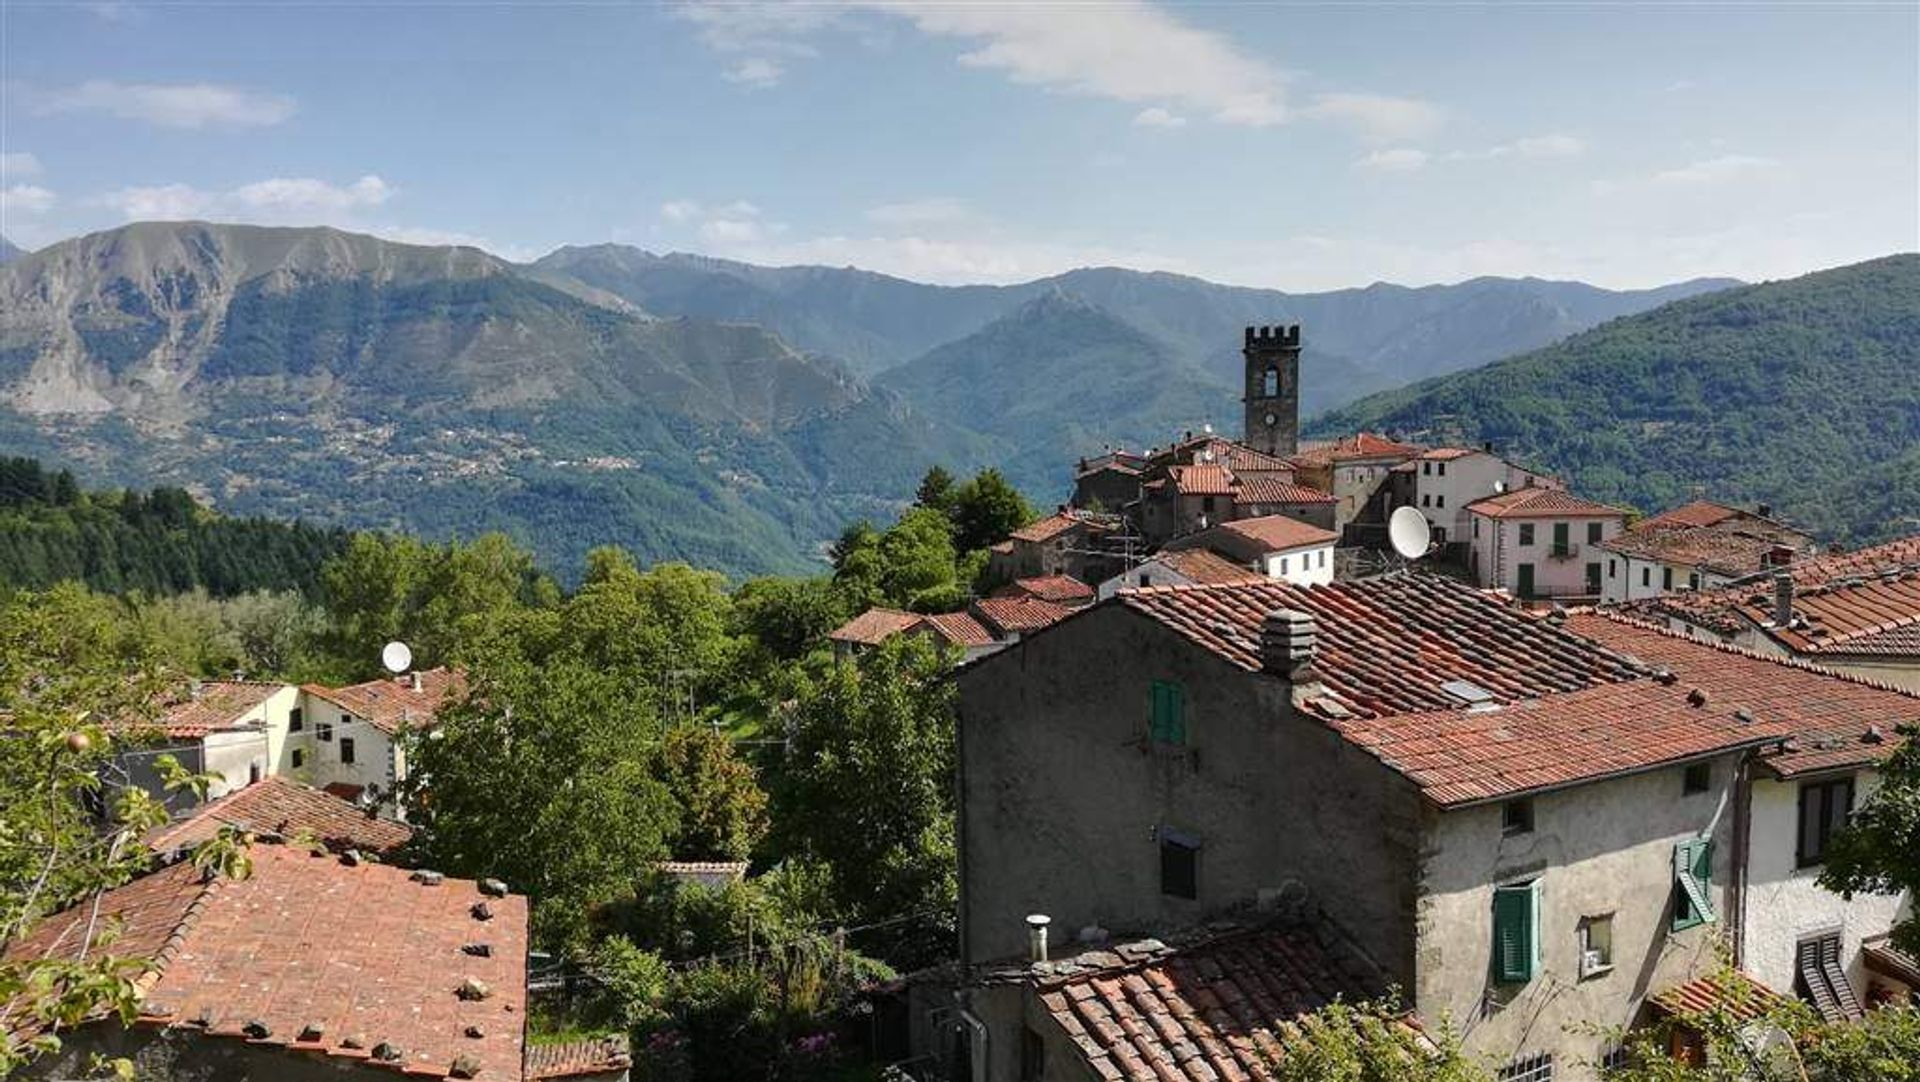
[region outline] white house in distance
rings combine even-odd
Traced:
[[[1197,548],[1207,549],[1259,571],[1268,578],[1305,586],[1333,582],[1334,574],[1333,550],[1340,536],[1332,531],[1278,514],[1226,522],[1172,541],[1165,547],[1175,551]]]
[[[1848,900],[1817,884],[1831,833],[1878,788],[1877,767],[1900,743],[1894,727],[1920,720],[1920,696],[1789,660],[1699,641],[1613,611],[1576,614],[1566,621],[1567,629],[1674,674],[1678,686],[1700,696],[1703,711],[1728,702],[1751,704],[1751,712],[1809,719],[1806,727],[1784,743],[1762,750],[1748,769],[1744,881],[1736,943],[1740,969],[1775,991],[1800,995],[1830,1019],[1858,1017],[1863,1006],[1909,1000],[1920,987],[1920,964],[1890,948],[1885,939],[1894,924],[1911,912],[1914,899],[1906,894],[1858,894]],[[1697,792],[1689,783],[1680,800]]]
[[[1561,487],[1555,478],[1515,465],[1488,450],[1452,447],[1425,450],[1415,459],[1398,467],[1414,476],[1409,505],[1417,507],[1431,524],[1435,543],[1466,542],[1471,527],[1466,507],[1478,499],[1525,487]]]
[[[350,800],[369,792],[379,798],[385,798],[408,773],[400,737],[405,729],[430,727],[445,700],[464,689],[464,676],[446,667],[388,677],[336,689],[314,684],[301,687],[302,709],[290,722],[281,771]]]
[[[208,799],[214,799],[274,772],[274,764],[279,761],[289,717],[299,713],[300,691],[291,685],[248,681],[195,681],[184,685],[161,707],[152,725],[154,738],[117,759],[122,781],[178,804],[182,796],[167,795],[153,763],[161,750],[171,754],[184,767],[195,773],[212,772],[221,776],[209,788]]]
[[[1211,585],[1262,581],[1263,574],[1205,548],[1166,549],[1124,573],[1105,580],[1098,588],[1098,598],[1103,601],[1123,589],[1188,585]]]
[[[1815,540],[1809,535],[1772,519],[1765,505],[1755,512],[1702,500],[1695,501],[1639,522],[1605,544],[1607,564],[1602,598],[1609,603],[1637,601],[1685,590],[1709,590],[1791,564],[1818,553]]]
[[[1600,545],[1623,531],[1627,511],[1585,499],[1560,488],[1531,485],[1477,500],[1468,505],[1470,563],[1481,585],[1503,588],[1520,598],[1598,597],[1602,594],[1605,554]]]

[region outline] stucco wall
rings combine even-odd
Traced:
[[[1417,1008],[1426,1019],[1448,1017],[1465,1033],[1468,1049],[1501,1064],[1518,1055],[1553,1052],[1557,1078],[1588,1078],[1576,1065],[1600,1055],[1602,1038],[1567,1027],[1627,1025],[1645,996],[1714,966],[1714,937],[1725,929],[1727,885],[1732,864],[1736,756],[1716,759],[1709,791],[1683,796],[1682,768],[1674,767],[1540,795],[1534,799],[1534,831],[1503,838],[1501,804],[1433,814],[1419,916]],[[1493,887],[1538,877],[1541,881],[1540,973],[1519,987],[1496,984],[1491,977]],[[1673,851],[1676,843],[1710,833],[1714,840],[1714,898],[1719,921],[1676,933],[1670,930],[1674,897]],[[1579,930],[1582,918],[1613,913],[1613,970],[1584,980],[1579,975]]]
[[[1801,782],[1784,782],[1762,778],[1753,784],[1752,847],[1747,898],[1744,961],[1747,971],[1774,990],[1789,994],[1794,990],[1797,947],[1802,939],[1836,931],[1842,934],[1843,961],[1857,993],[1864,995],[1867,985],[1860,959],[1860,940],[1886,933],[1912,903],[1907,896],[1857,895],[1850,902],[1816,884],[1821,867],[1796,868],[1798,809]],[[1855,775],[1855,808],[1860,806],[1878,784],[1877,774],[1869,771]],[[1816,780],[1827,781],[1846,775],[1832,773]]]
[[[1334,578],[1333,544],[1318,546],[1265,556],[1263,572],[1270,578],[1304,586],[1331,583]]]
[[[213,799],[249,784],[256,769],[262,777],[269,771],[271,761],[268,755],[269,735],[265,728],[213,733],[202,739],[204,770],[219,774],[222,779],[208,786],[208,799]]]
[[[1469,517],[1478,523],[1478,536],[1469,525],[1468,538],[1473,547],[1475,573],[1480,583],[1519,592],[1520,564],[1531,564],[1534,568],[1534,594],[1541,597],[1580,596],[1587,591],[1586,564],[1600,563],[1602,592],[1606,588],[1605,569],[1606,552],[1587,540],[1588,523],[1601,522],[1601,541],[1612,538],[1622,529],[1623,518],[1493,518],[1477,514]],[[1571,555],[1561,559],[1552,556],[1555,524],[1567,523]],[[1531,545],[1520,544],[1520,526],[1527,522],[1535,528]]]
[[[1293,881],[1305,886],[1326,910],[1338,914],[1384,968],[1403,981],[1410,978],[1419,799],[1411,785],[1322,725],[1291,714],[1289,686],[1277,679],[1244,673],[1143,616],[1112,603],[1080,614],[959,674],[962,772],[962,917],[970,960],[1015,956],[1026,949],[1025,914],[1047,913],[1063,950],[1080,928],[1094,923],[1121,935],[1192,924]],[[1164,827],[1200,840],[1197,901],[1161,895],[1158,835]],[[1186,687],[1187,750],[1154,749],[1147,742],[1154,679],[1178,680]]]
[[[396,777],[392,743],[385,733],[363,719],[356,719],[331,702],[316,695],[306,694],[304,698],[305,721],[304,732],[293,735],[287,746],[301,748],[305,754],[304,767],[289,773],[309,784],[320,787],[337,783],[361,786],[376,785],[383,795],[392,790]],[[354,743],[354,763],[341,762],[341,738],[351,738]],[[322,723],[333,726],[333,739],[329,741],[317,738]]]

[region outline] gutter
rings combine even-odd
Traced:
[[[1734,796],[1735,802],[1733,832],[1733,860],[1729,922],[1729,933],[1733,968],[1744,972],[1745,911],[1751,848],[1751,772],[1756,760],[1753,751],[1743,754],[1736,770]]]
[[[1744,742],[1721,746],[1711,750],[1622,770],[1472,800],[1450,803],[1431,802],[1442,811],[1453,811],[1506,802],[1516,799],[1561,791],[1606,780],[1629,777],[1654,771],[1724,756],[1737,751],[1750,752],[1754,749],[1781,742],[1791,738],[1783,733],[1761,737],[1756,737]]]

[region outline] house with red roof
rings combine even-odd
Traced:
[[[1206,585],[1260,582],[1266,577],[1263,573],[1206,548],[1167,548],[1127,571],[1104,582],[1097,589],[1101,601],[1123,590],[1155,586]]]
[[[1763,777],[1798,788],[1835,762],[1892,739],[1868,726],[1920,706],[1911,696],[1803,667],[1777,673],[1778,662],[1688,668],[1559,616],[1540,617],[1501,594],[1433,575],[1401,574],[1306,588],[1282,582],[1126,589],[959,670],[962,953],[981,975],[1029,951],[1030,916],[1045,915],[1063,955],[1280,910],[1311,914],[1325,937],[1347,937],[1424,1018],[1469,1018],[1467,1050],[1517,1070],[1574,1070],[1607,1051],[1584,1024],[1631,1024],[1657,996],[1713,972],[1722,934],[1750,944],[1763,980],[1789,990],[1757,909],[1741,803]],[[1020,1010],[979,1004],[990,1048],[1017,1048],[1025,1038],[1004,1019],[1034,1019],[1049,990],[1028,981]],[[1106,1034],[1083,1043],[1061,1022],[1077,1056],[1125,1065]],[[1116,974],[1138,1011],[1157,982],[1142,968],[1133,981]],[[1878,916],[1863,907],[1859,936],[1866,941]],[[1167,1034],[1159,1016],[1144,1015],[1137,1027]],[[1188,1024],[1170,1000],[1165,1022]]]
[[[1405,489],[1396,495],[1395,506],[1414,506],[1427,518],[1436,544],[1465,546],[1471,529],[1467,506],[1477,500],[1527,486],[1561,487],[1558,479],[1512,462],[1493,452],[1491,448],[1439,447],[1426,450],[1396,467]]]
[[[1710,590],[1759,575],[1819,554],[1816,539],[1770,517],[1772,510],[1763,504],[1756,512],[1703,500],[1696,500],[1639,522],[1602,545],[1608,559],[1602,599],[1609,604],[1637,601],[1685,590]]]
[[[287,684],[241,680],[182,681],[146,716],[125,719],[115,724],[137,738],[117,760],[116,778],[146,790],[178,811],[192,798],[182,793],[167,793],[153,764],[158,752],[165,751],[191,772],[219,774],[207,793],[210,800],[271,774],[281,755],[288,719],[299,712],[299,690]]]
[[[163,859],[183,854],[229,827],[263,838],[290,842],[306,838],[336,851],[354,850],[386,859],[412,839],[412,830],[403,823],[378,816],[371,806],[355,804],[334,795],[282,776],[270,775],[175,816],[170,822],[148,833],[141,841]]]
[[[942,645],[959,649],[968,660],[997,648],[1000,644],[993,631],[970,613],[920,614],[876,606],[859,614],[827,635],[837,658],[846,661],[896,635],[907,634],[922,635]]]
[[[1467,505],[1469,560],[1475,579],[1483,585],[1503,589],[1522,599],[1551,598],[1599,599],[1603,593],[1606,555],[1603,545],[1625,530],[1626,510],[1586,499],[1557,486],[1526,485],[1476,500]]]
[[[367,798],[384,805],[407,772],[403,736],[410,730],[423,730],[434,725],[440,708],[465,693],[465,674],[442,666],[335,688],[311,683],[301,689],[301,708],[290,717],[285,757],[278,772],[291,775],[349,799]]]
[[[1230,521],[1169,542],[1168,550],[1203,548],[1250,567],[1269,578],[1304,585],[1331,583],[1334,579],[1333,550],[1340,537],[1332,531],[1278,514]]]
[[[1374,433],[1361,432],[1340,439],[1303,445],[1289,460],[1295,469],[1295,480],[1302,485],[1330,494],[1334,498],[1333,521],[1324,525],[1339,532],[1358,519],[1383,496],[1394,469],[1419,455],[1423,448]]]

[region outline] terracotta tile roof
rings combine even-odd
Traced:
[[[1218,529],[1244,538],[1258,551],[1266,553],[1279,553],[1306,547],[1332,544],[1340,538],[1338,534],[1284,515],[1275,514],[1252,518],[1235,520],[1220,524]]]
[[[1782,739],[1794,732],[1793,724],[1768,713],[1749,722],[1736,715],[1737,708],[1730,700],[1711,697],[1698,707],[1689,699],[1689,687],[1645,679],[1593,687],[1485,709],[1452,708],[1433,712],[1330,722],[1347,738],[1417,784],[1425,796],[1442,807],[1457,806],[1600,779]]]
[[[1706,500],[1696,500],[1642,520],[1640,527],[1657,529],[1675,527],[1708,527],[1739,517],[1744,514],[1741,510]]]
[[[1077,516],[1064,512],[1057,512],[1013,531],[1010,537],[1015,540],[1029,542],[1045,542],[1082,524]]]
[[[1095,590],[1090,586],[1069,575],[1051,575],[1019,579],[995,592],[995,596],[1028,596],[1059,603],[1070,603],[1090,601],[1095,597]]]
[[[660,861],[653,864],[653,869],[662,876],[675,881],[692,883],[712,889],[724,889],[727,885],[740,882],[745,879],[749,866],[748,862],[688,861]]]
[[[187,815],[149,833],[144,840],[148,848],[164,854],[190,847],[215,836],[223,825],[288,839],[307,832],[334,850],[354,849],[382,855],[402,847],[413,834],[405,824],[372,816],[345,800],[286,778],[271,775],[190,811]]]
[[[829,634],[829,640],[869,645],[876,645],[894,635],[918,625],[923,618],[920,614],[885,608],[876,607],[859,614]]]
[[[1798,586],[1808,587],[1835,580],[1878,574],[1890,570],[1908,569],[1920,564],[1920,533],[1851,552],[1819,556],[1794,564],[1790,569]]]
[[[1677,691],[1701,690],[1714,708],[1745,709],[1761,723],[1786,725],[1791,739],[1762,757],[1775,776],[1791,777],[1829,769],[1869,765],[1882,760],[1902,743],[1896,726],[1920,723],[1920,695],[1804,662],[1694,639],[1616,612],[1604,611],[1574,613],[1564,623],[1569,631],[1647,665],[1675,673]]]
[[[1768,628],[1768,634],[1797,653],[1828,656],[1851,655],[1920,657],[1920,562],[1908,570],[1886,572],[1870,578],[1832,580],[1796,594],[1793,605],[1796,618],[1792,626]],[[1772,598],[1757,603],[1749,596],[1740,607],[1755,624],[1767,621],[1772,611]]]
[[[1256,478],[1239,478],[1234,492],[1236,504],[1321,503],[1332,503],[1336,500],[1331,494],[1303,485],[1274,478]]]
[[[1000,598],[990,597],[974,601],[972,608],[973,615],[999,636],[1035,631],[1053,624],[1078,610],[1032,597],[1014,597]]]
[[[1625,556],[1698,569],[1730,577],[1744,577],[1767,569],[1772,555],[1780,543],[1770,538],[1757,536],[1718,526],[1693,528],[1672,526],[1654,527],[1644,522],[1599,544],[1601,548]]]
[[[1296,465],[1321,466],[1347,461],[1371,458],[1390,458],[1401,460],[1419,455],[1423,449],[1417,446],[1403,443],[1369,432],[1363,432],[1340,439],[1304,447],[1289,460]]]
[[[247,715],[288,684],[240,681],[197,681],[197,692],[190,687],[179,688],[172,699],[163,705],[159,716],[153,724],[167,736],[180,739],[198,739],[218,731],[227,731],[245,724]]]
[[[1898,980],[1914,988],[1920,988],[1920,961],[1892,946],[1890,940],[1885,936],[1862,942],[1862,962],[1867,969]]]
[[[1044,967],[1065,975],[1034,977],[1042,1008],[1076,1045],[1095,1079],[1167,1082],[1269,1079],[1280,1051],[1278,1030],[1339,998],[1352,1003],[1385,995],[1386,982],[1341,936],[1326,929],[1301,926],[1237,932],[1174,951],[1155,941],[1122,945]]]
[[[524,1078],[531,1080],[572,1077],[591,1074],[624,1071],[632,1065],[632,1059],[626,1035],[610,1035],[558,1043],[530,1043],[526,1049]]]
[[[1532,619],[1496,596],[1438,576],[1410,573],[1306,588],[1271,580],[1242,585],[1150,588],[1121,592],[1120,603],[1163,624],[1247,672],[1260,670],[1259,638],[1262,622],[1274,609],[1289,608],[1311,613],[1317,621],[1316,670],[1327,688],[1324,696],[1309,706],[1328,716],[1370,716],[1452,708],[1460,703],[1440,685],[1462,679],[1487,689],[1497,701],[1507,702],[1629,679],[1635,671],[1625,659],[1542,621]]]
[[[515,1078],[522,1071],[527,914],[524,896],[485,897],[472,881],[450,879],[428,886],[406,870],[368,862],[349,868],[340,859],[279,845],[256,845],[251,852],[254,873],[248,879],[204,881],[190,863],[176,864],[101,896],[101,910],[126,918],[127,931],[113,947],[116,954],[149,960],[139,1023],[392,1068],[411,1076],[444,1078],[463,1057],[481,1080]],[[47,919],[7,954],[77,950],[76,935],[90,913],[85,903]],[[485,985],[485,996],[465,999],[458,993],[469,978]],[[492,948],[485,957],[466,953],[462,946],[476,941]],[[391,1062],[373,1057],[382,1045],[399,1050]],[[247,1032],[255,1021],[267,1027],[264,1037]],[[474,910],[484,902],[491,919],[479,920]],[[479,1027],[484,1036],[466,1037],[469,1026]]]
[[[926,624],[952,644],[963,647],[977,647],[988,646],[998,641],[991,630],[968,612],[957,612],[930,615],[925,618]]]
[[[1787,1002],[1786,998],[1744,973],[1735,971],[1730,974],[1713,973],[1666,989],[1649,998],[1649,1003],[1658,1010],[1670,1015],[1700,1014],[1721,1009],[1729,1011],[1736,1022],[1748,1022]]]
[[[1427,449],[1418,456],[1420,460],[1431,461],[1451,461],[1484,452],[1478,449],[1453,447],[1442,447]]]
[[[363,719],[389,735],[407,726],[431,726],[441,706],[450,698],[464,693],[466,683],[464,673],[440,667],[339,688],[330,688],[314,684],[304,685],[303,690],[331,702],[356,718]],[[416,678],[420,681],[420,690],[413,689],[411,681]]]
[[[1671,594],[1626,606],[1631,610],[1674,617],[1713,631],[1729,634],[1771,621],[1773,588],[1770,574],[1755,581],[1731,585],[1715,590]],[[1920,534],[1850,553],[1823,555],[1800,560],[1781,570],[1791,575],[1796,588],[1796,610],[1801,600],[1823,585],[1865,584],[1883,574],[1920,570]]]
[[[1195,584],[1208,585],[1243,583],[1258,583],[1268,581],[1262,573],[1243,566],[1205,548],[1193,548],[1178,550],[1164,550],[1154,558],[1154,562],[1162,563]]]
[[[1558,487],[1532,485],[1512,489],[1506,492],[1482,498],[1465,505],[1471,512],[1495,518],[1540,517],[1623,516],[1627,513],[1622,509],[1585,499]]]
[[[1168,468],[1168,475],[1176,489],[1184,495],[1230,495],[1234,493],[1235,480],[1231,472],[1225,466],[1218,464],[1174,465]]]

